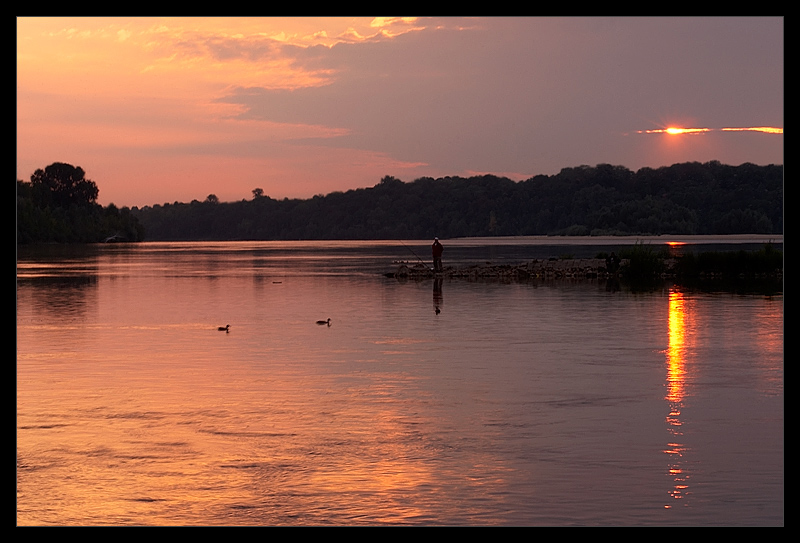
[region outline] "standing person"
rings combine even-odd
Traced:
[[[436,236],[432,245],[432,252],[434,268],[434,273],[442,273],[442,259],[443,247],[439,240]]]
[[[607,267],[607,271],[611,274],[616,274],[619,268],[620,263],[621,259],[612,251],[610,255],[606,260]]]

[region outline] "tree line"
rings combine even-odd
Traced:
[[[222,203],[212,193],[206,200],[131,208],[130,214],[144,226],[148,240],[284,240],[307,239],[415,239],[493,236],[554,235],[690,235],[694,234],[783,233],[783,166],[744,164],[734,167],[714,161],[706,163],[682,163],[659,168],[643,168],[635,172],[623,167],[606,164],[565,168],[555,175],[540,175],[518,182],[491,175],[468,177],[420,178],[407,183],[388,175],[373,187],[315,196],[309,199],[272,199],[257,187],[251,200]]]
[[[18,243],[90,243],[108,241],[140,241],[144,239],[144,229],[128,207],[118,208],[113,204],[104,207],[96,203],[99,192],[96,182],[86,179],[84,169],[64,163],[53,163],[45,168],[36,170],[28,182],[17,180],[16,234]]]
[[[746,164],[731,166],[714,161],[706,163],[683,163],[655,169],[646,167],[634,172],[624,167],[605,164],[562,169],[557,175],[538,175],[520,182],[495,176],[420,178],[408,183],[388,175],[373,187],[319,195],[309,199],[272,199],[257,187],[251,200],[223,203],[212,193],[207,200],[119,209],[113,203],[105,208],[96,203],[99,190],[81,168],[59,162],[35,171],[29,182],[17,181],[17,243],[170,240],[405,239],[539,235],[615,235],[783,233],[783,166]]]

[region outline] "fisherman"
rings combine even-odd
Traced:
[[[619,268],[620,263],[620,259],[612,250],[611,255],[607,257],[606,262],[607,271],[611,274],[616,274]]]
[[[436,236],[432,245],[432,251],[434,270],[435,273],[442,273],[442,259],[443,247],[439,240]]]

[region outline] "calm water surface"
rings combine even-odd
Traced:
[[[249,243],[162,243],[18,249],[17,287],[17,525],[784,525],[784,297],[690,292],[668,285],[639,294],[598,280],[540,282],[399,281],[382,276],[399,260],[430,259],[427,242],[257,242]],[[598,251],[598,247],[564,247],[465,240],[446,243],[445,263],[501,262]]]

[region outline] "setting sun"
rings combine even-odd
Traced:
[[[668,134],[676,135],[678,134],[697,133],[707,132],[711,130],[707,128],[686,128],[670,127],[665,130]]]
[[[731,132],[758,132],[770,134],[783,134],[783,128],[763,126],[757,127],[728,127],[719,129],[707,128],[692,128],[670,127],[658,129],[644,130],[635,131],[639,134],[655,134],[664,133],[672,135],[692,134],[705,133],[714,131]]]

